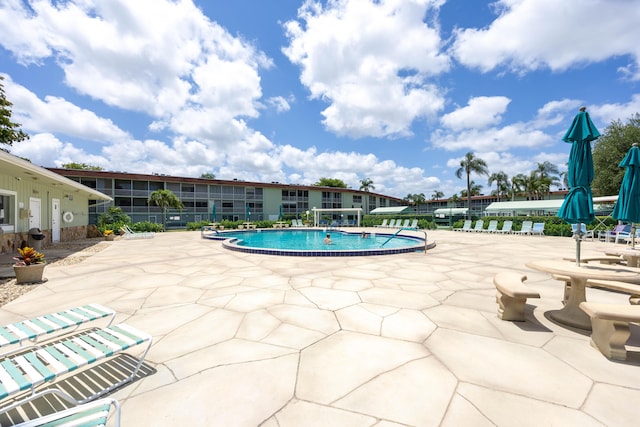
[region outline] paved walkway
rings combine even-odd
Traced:
[[[48,282],[0,309],[0,322],[5,323],[83,303],[98,302],[118,310],[117,318],[152,334],[155,340],[146,360],[157,372],[114,393],[122,403],[123,426],[262,426],[266,427],[331,426],[537,426],[542,425],[637,426],[640,395],[640,328],[633,328],[631,362],[611,362],[590,346],[588,334],[555,324],[544,316],[546,311],[561,308],[562,286],[547,275],[524,267],[526,261],[575,255],[575,242],[570,238],[513,236],[431,231],[428,238],[438,244],[430,252],[376,257],[312,258],[251,255],[222,250],[220,242],[201,239],[199,232],[157,234],[153,240],[118,240],[80,264],[46,267]],[[540,291],[542,299],[532,300],[525,323],[499,321],[492,276],[503,270],[525,271],[528,285]],[[626,304],[626,296],[588,288],[588,300]],[[601,255],[606,243],[584,242],[582,256]]]

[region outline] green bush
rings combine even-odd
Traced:
[[[193,222],[189,222],[186,224],[186,228],[188,231],[192,231],[201,230],[202,227],[205,226],[209,225],[210,223],[209,221],[203,220],[204,221]]]
[[[162,232],[163,228],[162,224],[158,223],[154,223],[149,221],[141,221],[143,222],[138,222],[131,225],[130,228],[135,232]]]

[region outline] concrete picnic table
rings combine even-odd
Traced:
[[[532,269],[545,272],[569,277],[571,282],[568,299],[564,307],[550,312],[550,317],[563,324],[586,330],[591,330],[591,321],[589,316],[579,307],[580,303],[586,301],[586,294],[585,289],[587,280],[591,279],[606,280],[640,284],[640,270],[627,266],[603,264],[583,264],[578,266],[574,262],[558,259],[529,261],[526,266]]]
[[[630,267],[640,267],[640,250],[633,248],[609,248],[604,251],[606,255],[617,256],[622,256]]]

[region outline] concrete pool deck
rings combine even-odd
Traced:
[[[527,269],[526,261],[575,256],[575,241],[570,238],[467,233],[438,230],[427,234],[438,246],[427,253],[359,257],[313,258],[246,254],[222,249],[221,242],[201,239],[199,232],[159,233],[153,239],[117,240],[79,264],[46,267],[46,283],[0,308],[1,324],[94,301],[117,310],[117,319],[154,335],[154,343],[145,361],[157,371],[112,394],[122,403],[122,426],[262,426],[267,427],[320,426],[537,426],[541,425],[634,426],[638,423],[637,404],[640,400],[640,327],[632,326],[629,362],[611,362],[589,345],[589,334],[553,323],[544,313],[561,307],[563,286],[547,274]],[[526,273],[528,286],[540,292],[541,298],[528,301],[527,322],[515,323],[498,320],[493,274],[508,270]],[[588,288],[588,301],[628,303],[625,295]],[[613,243],[582,242],[582,256],[599,256]]]

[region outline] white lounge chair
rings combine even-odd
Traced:
[[[493,233],[497,231],[498,221],[496,220],[490,220],[488,227],[484,230],[481,230],[484,232]]]
[[[522,223],[521,230],[513,232],[516,234],[526,235],[530,235],[532,230],[533,225],[533,221],[523,221]]]
[[[0,354],[2,356],[12,352],[16,349],[21,349],[25,347],[25,343],[29,343],[29,345],[35,345],[40,338],[47,337],[54,337],[59,334],[71,332],[76,328],[84,324],[100,319],[109,318],[108,322],[106,326],[110,326],[114,319],[115,315],[115,311],[97,304],[88,304],[86,305],[77,307],[25,320],[2,326],[0,326],[0,348],[4,349],[9,348],[8,353]]]
[[[512,232],[512,228],[513,222],[510,220],[505,220],[503,223],[502,228],[498,230],[496,230],[496,233],[507,234],[511,234]]]
[[[466,231],[471,231],[472,220],[465,220],[462,227],[453,229],[453,231],[463,231],[468,232]]]
[[[473,229],[471,229],[471,231],[476,232],[482,232],[483,230],[484,221],[482,220],[477,220]]]
[[[410,219],[405,219],[403,223],[402,228],[408,228],[410,223]]]
[[[388,223],[388,219],[383,219],[383,221],[380,225],[376,225],[375,227],[386,228]]]
[[[395,219],[391,219],[388,224],[386,228],[391,228],[395,227],[395,223],[396,221]]]
[[[0,400],[8,399],[11,403],[0,408],[0,415],[22,405],[26,400],[32,400],[40,396],[53,392],[70,402],[85,403],[112,391],[135,378],[152,343],[152,336],[125,324],[120,324],[102,328],[93,328],[60,340],[56,340],[3,358],[0,367]],[[37,388],[63,378],[68,374],[77,372],[82,368],[86,368],[96,362],[110,358],[136,346],[147,344],[136,364],[131,366],[131,373],[125,378],[115,378],[107,384],[96,385],[98,389],[86,390],[90,397],[83,393],[80,401],[53,385],[49,388],[36,392]],[[27,397],[23,397],[25,393],[29,393]]]
[[[49,427],[56,426],[64,427],[83,426],[99,427],[106,426],[112,408],[114,413],[112,418],[114,427],[120,427],[121,409],[118,401],[111,398],[103,398],[88,403],[79,405],[47,415],[25,421],[14,425],[17,427],[32,427],[45,426]]]
[[[544,235],[545,222],[537,222],[533,224],[531,231],[531,235],[536,235],[540,236]],[[593,240],[593,233],[591,230],[591,237]]]
[[[418,230],[418,221],[417,219],[413,219],[409,227],[406,227],[413,230]]]
[[[128,225],[124,225],[121,229],[123,232],[123,237],[126,239],[151,238],[155,237],[153,236],[156,234],[152,232],[134,232]]]

